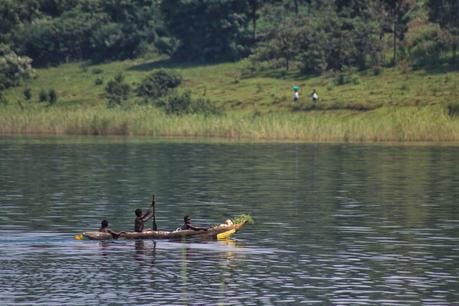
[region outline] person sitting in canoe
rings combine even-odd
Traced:
[[[208,229],[209,228],[200,227],[196,227],[191,224],[191,219],[189,216],[185,216],[184,219],[184,224],[177,230],[186,230],[203,231],[207,231]]]
[[[136,232],[143,232],[144,230],[144,223],[153,217],[153,206],[144,214],[142,214],[142,210],[140,209],[136,209],[135,212],[136,216],[134,230]]]
[[[101,222],[101,227],[99,228],[99,232],[108,233],[110,233],[111,234],[113,238],[117,239],[123,232],[117,233],[113,231],[108,227],[109,225],[108,221],[105,219],[104,218]]]

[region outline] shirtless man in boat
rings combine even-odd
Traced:
[[[111,234],[113,238],[117,239],[120,235],[124,233],[125,232],[122,232],[118,233],[111,230],[108,226],[109,224],[107,220],[105,219],[104,218],[101,222],[101,227],[99,228],[99,232],[108,233],[110,233]]]
[[[136,232],[143,232],[144,230],[144,223],[153,217],[153,204],[148,211],[144,214],[142,214],[142,210],[140,209],[136,209],[135,212],[136,216],[134,230]]]
[[[203,231],[207,231],[208,229],[209,228],[200,227],[196,227],[191,224],[191,218],[189,216],[185,216],[184,219],[184,223],[180,228],[180,230],[186,230]]]

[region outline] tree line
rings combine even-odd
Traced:
[[[27,70],[31,60],[34,67],[55,65],[70,61],[85,60],[97,62],[138,57],[151,52],[170,55],[174,60],[210,62],[214,61],[235,60],[249,56],[255,62],[269,62],[289,69],[294,65],[306,74],[342,69],[348,67],[360,69],[387,64],[384,58],[390,55],[390,63],[394,65],[402,59],[408,59],[414,64],[436,63],[447,53],[454,65],[459,39],[459,1],[453,0],[213,0],[1,0],[0,5],[0,79],[9,79],[3,87],[14,85],[21,74],[10,72]],[[411,23],[417,19],[424,20],[427,25],[409,44],[405,39]]]

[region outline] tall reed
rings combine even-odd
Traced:
[[[35,109],[20,109],[7,106],[0,110],[0,135],[7,135],[121,135],[165,137],[217,137],[237,139],[293,141],[350,141],[354,142],[367,141],[375,142],[388,141],[459,141],[459,120],[449,116],[444,108],[440,106],[416,107],[385,107],[369,112],[353,112],[349,111],[329,112],[281,112],[262,114],[247,112],[230,112],[220,116],[189,115],[183,116],[170,116],[153,107],[147,106],[136,106],[127,110],[98,107],[70,111],[57,108]]]

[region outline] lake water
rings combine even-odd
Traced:
[[[240,305],[459,305],[459,145],[263,144],[135,139],[85,138],[0,138],[0,303],[4,305],[18,304],[71,305],[89,304]],[[185,214],[191,215],[196,225],[221,224],[227,217],[250,212],[256,224],[247,226],[228,241],[75,241],[74,234],[98,228],[101,218],[108,218],[114,230],[132,230],[135,208],[148,208],[153,192],[157,198],[157,223],[161,229],[176,229]]]

